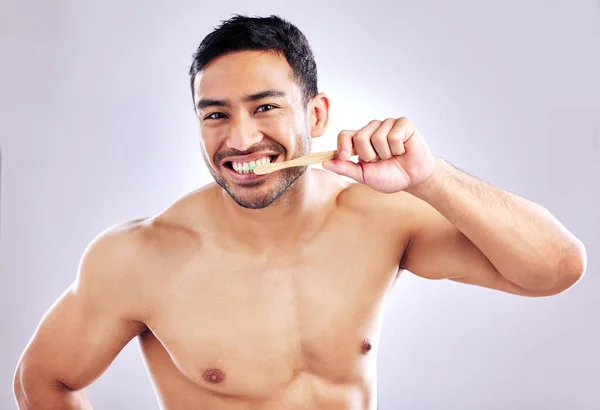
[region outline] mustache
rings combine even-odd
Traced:
[[[279,144],[266,144],[263,143],[252,146],[244,151],[240,151],[232,148],[228,148],[221,151],[217,153],[214,157],[214,164],[220,164],[224,158],[231,156],[238,156],[249,155],[256,152],[265,151],[270,151],[274,152],[278,154],[282,154],[286,152],[285,148]]]

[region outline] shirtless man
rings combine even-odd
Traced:
[[[328,96],[317,92],[316,69],[307,40],[294,26],[276,17],[256,19],[237,16],[224,23],[205,39],[195,54],[190,76],[204,159],[216,182],[178,200],[160,214],[113,227],[100,234],[84,252],[76,280],[45,315],[17,365],[14,389],[20,409],[91,409],[84,389],[100,376],[129,341],[137,337],[162,409],[176,410],[376,409],[376,358],[384,302],[401,269],[429,279],[447,279],[526,296],[549,296],[565,291],[582,277],[586,263],[585,247],[543,207],[466,175],[430,153],[424,140],[410,120],[402,118],[373,121],[360,130],[340,132],[338,142],[339,159],[322,164],[325,170],[296,167],[261,176],[246,172],[251,161],[285,161],[310,152],[311,140],[326,132],[329,106]],[[353,147],[359,155],[358,163],[347,159]]]

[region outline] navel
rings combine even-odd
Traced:
[[[212,368],[205,370],[203,374],[203,379],[208,382],[214,384],[222,382],[224,380],[225,376],[224,372],[222,370],[215,368]]]
[[[370,352],[372,348],[372,346],[369,340],[370,339],[364,339],[361,347],[362,354],[366,354]]]

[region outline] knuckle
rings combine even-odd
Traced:
[[[377,142],[386,142],[388,139],[388,135],[382,132],[377,133],[373,134],[372,139],[372,141]]]
[[[356,133],[353,137],[353,140],[358,141],[365,141],[369,139],[369,134],[365,133],[367,132],[360,132]]]
[[[400,117],[398,120],[398,122],[402,125],[409,125],[413,122],[406,117]]]
[[[388,140],[392,143],[403,143],[403,140],[401,134],[397,133],[392,133],[388,136]]]
[[[339,134],[340,137],[343,138],[348,138],[353,135],[357,131],[349,130],[342,130]]]

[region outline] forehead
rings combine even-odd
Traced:
[[[200,72],[196,76],[194,83],[194,88],[196,99],[205,98],[225,98],[234,99],[257,92],[270,89],[278,89],[284,91],[291,96],[299,93],[299,88],[293,78],[293,72],[286,59],[281,54],[264,51],[243,51],[220,56],[212,61]]]

